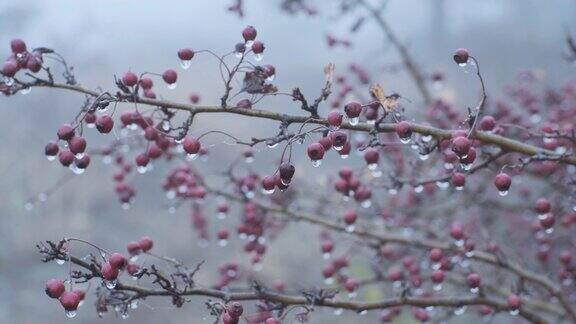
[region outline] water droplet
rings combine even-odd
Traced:
[[[342,150],[344,146],[338,146],[334,145],[333,148],[337,151],[341,151]]]
[[[4,77],[4,81],[3,83],[8,86],[12,86],[14,84],[15,80],[13,78],[9,77]]]
[[[175,198],[176,196],[176,191],[174,190],[168,190],[166,193],[166,197],[171,200]]]
[[[355,228],[355,225],[349,225],[345,227],[346,232],[350,233],[354,232]]]
[[[85,155],[84,153],[78,153],[74,155],[76,156],[75,157],[78,159],[82,159]]]
[[[40,202],[44,202],[46,201],[48,197],[46,193],[42,193],[38,194],[38,199]]]
[[[71,164],[69,167],[70,170],[75,174],[80,175],[84,173],[85,171],[85,169],[83,168],[78,168],[75,164]]]
[[[326,278],[324,281],[325,284],[328,285],[332,285],[334,283],[334,279],[330,277],[331,278]]]
[[[396,195],[398,194],[398,190],[395,188],[390,188],[389,190],[388,188],[388,193],[391,195]]]
[[[270,190],[263,189],[262,192],[263,194],[268,195],[273,194],[275,192],[275,188],[274,188]]]
[[[419,159],[423,161],[428,160],[429,156],[429,154],[424,153],[420,153],[419,155]]]
[[[198,156],[198,154],[187,154],[187,158],[191,161],[195,160]]]
[[[20,92],[22,95],[26,95],[30,93],[31,91],[31,87],[28,87],[21,89]]]
[[[539,220],[543,220],[547,218],[547,214],[539,214],[538,217]]]
[[[228,214],[224,212],[221,212],[217,213],[217,219],[222,220],[226,219],[227,215]]]
[[[253,265],[252,267],[254,271],[259,272],[263,269],[263,267],[262,263],[259,262],[254,264]]]
[[[56,156],[54,156],[46,155],[47,160],[50,161],[54,161],[56,158]]]
[[[468,171],[472,168],[472,163],[461,163],[460,165],[463,170]]]
[[[414,191],[417,193],[419,193],[423,192],[424,188],[422,185],[418,185],[414,187]]]
[[[457,64],[459,65],[459,67],[465,68],[464,67],[468,66],[467,65],[466,61],[465,63],[461,63]]]
[[[220,239],[222,240],[219,240],[218,245],[222,247],[224,247],[228,245],[228,240],[224,239]]]
[[[132,302],[131,300],[130,307],[132,309],[137,309],[139,305],[137,300],[133,300]]]
[[[66,317],[71,318],[72,318],[76,317],[77,313],[77,311],[65,311]]]
[[[331,258],[331,253],[323,253],[323,258],[326,260]]]
[[[245,47],[247,48],[251,48],[254,42],[253,40],[249,40],[245,42]]]
[[[462,307],[458,307],[454,310],[454,314],[456,315],[460,315],[464,314],[464,313],[466,310],[466,306],[460,306]]]
[[[421,140],[426,143],[431,141],[432,140],[432,136],[430,135],[423,135],[422,137],[421,135]]]
[[[124,203],[122,203],[121,208],[124,210],[129,210],[131,206],[130,203],[126,202]]]
[[[148,168],[145,166],[138,166],[137,168],[137,172],[141,174],[145,174],[147,172]]]
[[[433,285],[433,289],[434,291],[438,291],[442,290],[442,285],[440,282],[439,284],[435,284]]]
[[[245,161],[245,163],[249,164],[254,162],[254,158],[252,157],[246,157],[244,161]]]
[[[163,121],[162,124],[162,129],[165,131],[169,131],[171,127],[170,122],[168,121]]]
[[[267,83],[268,82],[273,82],[275,78],[275,75],[272,75],[266,78]]]
[[[104,280],[105,286],[109,289],[114,289],[116,287],[117,281],[118,280]]]
[[[477,294],[479,292],[479,288],[477,287],[473,288],[471,288],[470,291],[472,294]]]
[[[140,255],[133,255],[130,257],[130,261],[132,262],[136,262],[138,260],[139,256]]]
[[[350,292],[349,294],[348,292],[348,297],[349,299],[353,299],[357,297],[357,293],[355,292]]]
[[[445,163],[444,166],[444,168],[450,170],[454,168],[454,164],[450,163]]]
[[[545,230],[545,233],[548,234],[552,234],[554,232],[554,228],[549,228]]]
[[[517,309],[513,310],[510,310],[510,315],[515,316],[517,316],[519,314],[519,310]]]
[[[168,84],[167,87],[169,90],[173,90],[176,89],[177,85],[177,83],[171,83],[173,84]]]
[[[342,314],[344,310],[341,308],[337,308],[339,309],[334,310],[334,315],[338,316],[342,315]]]
[[[406,144],[410,143],[411,139],[411,137],[404,137],[402,138],[401,136],[400,141],[401,143]]]
[[[181,60],[180,63],[182,69],[186,70],[190,68],[191,64],[191,60]]]
[[[239,51],[235,52],[235,57],[239,59],[243,57],[243,53],[241,52],[237,52]]]
[[[318,167],[322,164],[322,160],[312,160],[312,163],[313,167]]]
[[[346,159],[350,156],[347,154],[343,154],[339,156],[341,157],[339,158],[344,159]]]
[[[529,119],[531,123],[536,124],[538,124],[542,119],[540,115],[538,114],[532,114]]]
[[[168,213],[170,214],[174,214],[176,212],[176,208],[174,206],[170,206],[168,209]]]
[[[449,183],[446,181],[437,181],[436,184],[440,189],[445,189],[449,187]]]
[[[361,203],[361,207],[366,208],[367,208],[371,207],[372,203],[371,204],[371,200],[366,200]]]
[[[377,169],[373,170],[371,174],[372,174],[373,177],[378,178],[382,176],[383,174],[381,170]]]
[[[27,211],[31,211],[33,209],[34,205],[32,202],[27,202],[26,204],[25,202],[24,209]]]
[[[277,147],[278,143],[279,142],[269,142],[268,144],[267,142],[267,147],[269,148],[273,148]]]
[[[111,164],[112,160],[112,157],[109,155],[105,155],[102,159],[103,164]]]
[[[259,54],[255,54],[254,57],[255,61],[261,61],[263,58],[263,54],[261,53],[257,53]]]
[[[63,265],[66,261],[67,260],[61,259],[56,259],[55,262],[59,265]]]
[[[122,312],[121,317],[123,319],[128,319],[129,317],[129,315],[127,311],[123,311],[125,312]]]
[[[359,122],[359,117],[352,117],[354,118],[349,118],[349,124],[353,126],[357,125]]]
[[[465,256],[469,258],[474,256],[474,252],[472,251],[467,251],[466,253],[465,251]]]
[[[508,190],[502,190],[504,191],[499,191],[499,195],[502,196],[506,196],[508,194]]]

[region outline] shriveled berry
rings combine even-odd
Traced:
[[[236,103],[236,108],[246,109],[248,109],[252,108],[252,104],[250,100],[248,99],[242,99]]]

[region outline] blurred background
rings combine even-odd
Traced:
[[[335,63],[337,71],[345,72],[350,62],[361,62],[377,82],[409,99],[406,110],[421,110],[419,93],[405,73],[385,69],[391,64],[400,63],[397,53],[374,24],[369,22],[358,35],[348,36],[350,22],[335,18],[336,0],[311,2],[319,11],[318,16],[290,15],[280,9],[279,1],[246,0],[244,19],[226,11],[232,0],[194,1],[82,1],[2,0],[0,6],[0,55],[9,56],[9,39],[22,37],[30,48],[43,46],[56,49],[74,66],[77,80],[88,88],[113,89],[113,74],[122,75],[126,70],[159,72],[179,65],[175,52],[183,47],[226,53],[241,39],[240,32],[248,23],[258,29],[258,37],[267,45],[263,63],[275,64],[277,71],[276,85],[286,92],[298,85],[307,96],[316,96],[323,83],[322,69],[329,62]],[[66,276],[65,266],[42,264],[34,244],[42,240],[73,236],[96,242],[109,249],[123,251],[127,242],[148,234],[156,240],[156,253],[178,258],[189,264],[207,260],[198,276],[199,282],[214,283],[217,265],[232,259],[249,266],[249,257],[240,252],[241,245],[233,244],[224,249],[211,244],[208,248],[200,248],[190,222],[190,210],[185,206],[170,214],[160,184],[168,168],[161,165],[145,177],[135,175],[133,181],[138,191],[137,199],[128,211],[122,209],[113,190],[112,169],[97,159],[84,175],[73,176],[43,203],[25,209],[26,203],[52,188],[70,171],[47,161],[43,154],[44,145],[54,138],[58,125],[71,119],[81,106],[84,97],[60,90],[34,89],[31,94],[0,98],[2,118],[0,129],[0,204],[1,208],[0,249],[0,323],[57,323],[68,320],[58,303],[46,297],[43,290],[45,279]],[[442,71],[446,77],[444,88],[434,95],[444,97],[464,108],[478,100],[477,79],[460,71],[451,59],[454,48],[466,47],[479,59],[491,99],[502,96],[504,86],[513,82],[521,70],[535,70],[548,83],[557,86],[574,75],[573,67],[561,58],[566,51],[565,32],[576,33],[576,0],[543,1],[533,0],[436,0],[390,0],[384,16],[425,72]],[[286,233],[271,243],[272,247],[264,260],[264,270],[254,275],[267,284],[281,278],[289,285],[303,288],[323,284],[319,267],[322,262],[316,235],[317,231],[302,224],[291,224]],[[174,311],[167,300],[149,300],[125,321],[111,313],[99,320],[96,314],[91,293],[74,321],[78,323],[211,323],[200,297]],[[182,73],[176,91],[158,87],[158,96],[176,101],[186,101],[190,92],[200,93],[202,104],[218,104],[222,89],[215,60],[204,55],[196,57],[190,69]],[[272,135],[277,126],[237,117],[229,119],[220,116],[198,119],[194,131],[221,129],[244,138]],[[222,139],[212,138],[208,141],[215,146],[206,170],[217,170],[226,166],[242,149],[223,144]],[[376,313],[357,319],[353,313],[334,318],[329,311],[319,311],[320,316],[311,316],[311,323],[378,322]],[[273,98],[262,102],[258,107],[279,111],[299,113],[295,104],[284,98]],[[352,40],[351,48],[327,48],[327,34]],[[255,168],[270,168],[279,151],[267,158],[265,152],[256,152]],[[299,175],[321,189],[323,179],[304,166]],[[87,132],[89,148],[106,142],[100,135]],[[328,168],[338,165],[328,160]],[[299,153],[302,164],[308,165]]]

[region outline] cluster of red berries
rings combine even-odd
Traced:
[[[40,49],[29,51],[25,42],[21,39],[13,39],[10,43],[12,53],[4,62],[1,72],[5,79],[0,80],[0,91],[7,95],[12,94],[11,86],[14,85],[14,81],[13,77],[21,70],[27,70],[32,73],[37,73],[42,69],[43,61],[42,53]]]
[[[343,167],[339,172],[339,178],[334,184],[335,190],[340,193],[346,198],[352,196],[357,202],[362,203],[366,206],[370,205],[369,203],[372,196],[372,192],[370,188],[366,186],[362,185],[361,180],[354,176],[353,170],[347,167]]]
[[[85,297],[85,290],[80,290],[66,291],[65,285],[63,281],[58,279],[51,279],[46,282],[45,289],[46,294],[51,298],[58,299],[65,310],[68,317],[76,317],[76,311],[83,301]]]

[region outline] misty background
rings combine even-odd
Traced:
[[[156,240],[156,253],[176,257],[190,265],[206,259],[197,281],[207,284],[215,282],[217,265],[232,259],[249,266],[249,258],[237,243],[223,249],[214,245],[201,249],[190,223],[190,209],[184,206],[170,215],[160,184],[169,167],[160,165],[145,177],[133,175],[138,195],[130,210],[122,210],[114,192],[111,168],[95,158],[85,174],[73,177],[44,202],[27,211],[24,204],[51,188],[70,171],[47,161],[43,154],[44,145],[54,138],[59,125],[70,120],[79,109],[84,97],[67,91],[34,88],[27,96],[0,97],[0,136],[3,140],[0,146],[0,323],[59,323],[65,321],[80,323],[211,323],[201,297],[175,311],[167,300],[151,299],[146,302],[156,311],[142,305],[125,321],[111,313],[98,320],[94,306],[93,285],[76,319],[68,320],[59,304],[44,294],[44,283],[48,278],[66,276],[65,266],[41,263],[35,244],[44,239],[57,240],[65,236],[74,236],[98,243],[110,250],[124,251],[127,242],[148,234]],[[405,73],[390,72],[384,67],[400,62],[395,50],[384,38],[377,26],[370,22],[357,35],[349,36],[350,20],[333,19],[335,1],[315,1],[320,15],[313,17],[288,15],[279,8],[279,1],[246,0],[246,18],[240,19],[226,10],[232,0],[194,1],[82,1],[2,0],[0,4],[0,56],[8,57],[10,38],[23,38],[30,48],[43,46],[56,49],[73,65],[78,82],[89,88],[114,89],[113,74],[122,75],[126,70],[161,72],[165,69],[178,67],[177,50],[183,47],[226,53],[241,39],[240,32],[247,24],[254,25],[266,47],[263,63],[276,65],[276,85],[285,92],[298,85],[308,97],[316,96],[323,83],[322,69],[329,62],[335,63],[337,71],[345,72],[350,62],[363,63],[376,81],[412,100],[405,106],[409,110],[421,110],[419,93]],[[576,1],[500,0],[390,0],[384,16],[398,36],[406,43],[415,60],[425,72],[442,71],[446,76],[446,84],[440,95],[464,108],[478,99],[477,79],[460,71],[451,59],[454,48],[465,47],[480,60],[490,99],[502,97],[504,86],[513,82],[520,70],[537,70],[553,86],[573,77],[573,67],[561,58],[566,49],[565,32],[576,33]],[[322,285],[317,229],[308,229],[305,224],[292,224],[272,245],[264,259],[264,270],[256,275],[267,284],[281,278],[290,286],[300,288]],[[190,92],[201,93],[202,104],[218,104],[223,90],[216,61],[205,55],[198,55],[189,70],[180,72],[178,89],[170,91],[156,81],[158,96],[176,101],[186,101]],[[220,117],[198,118],[196,130],[221,129],[244,138],[272,135],[278,125],[237,117],[229,118]],[[242,149],[221,144],[222,139],[212,137],[209,141],[214,146],[207,171],[225,167]],[[376,322],[377,312],[358,319],[353,313],[334,318],[328,311],[315,311],[310,323],[345,323],[353,321]],[[297,106],[285,98],[274,98],[262,102],[258,107],[277,111],[299,113]],[[325,39],[327,34],[351,39],[352,49],[328,49]],[[89,148],[106,143],[106,139],[89,130],[86,134]],[[273,158],[257,158],[256,167],[269,168]],[[299,176],[317,180],[309,168],[303,168]],[[206,215],[215,224],[213,215]]]

